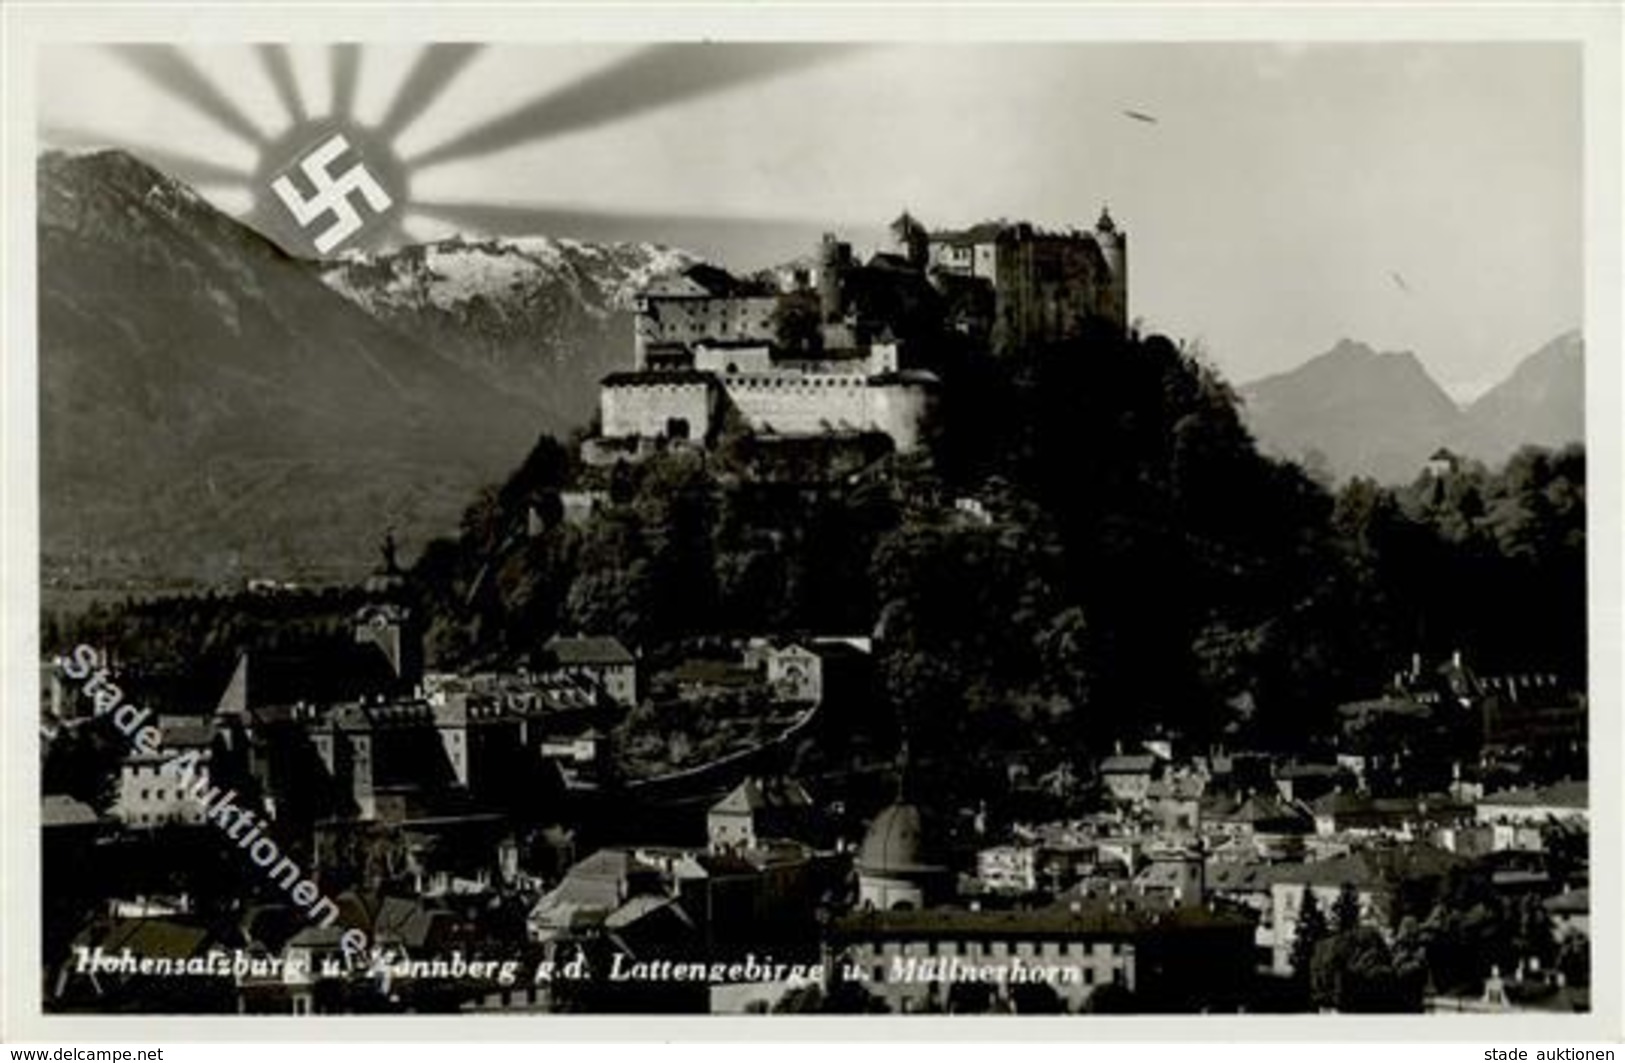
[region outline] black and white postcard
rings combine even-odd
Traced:
[[[836,1019],[849,1034],[921,1014],[977,1029],[976,1016],[1083,1039],[1124,1016],[1196,1037],[1382,1029],[1413,1039],[1511,1027],[1619,1034],[1619,9],[1576,6],[1364,21],[1301,9],[1239,11],[1240,20],[1102,9],[961,12],[931,26],[915,12],[356,7],[16,12],[7,87],[7,1021],[38,1032],[85,1020],[207,1017],[216,1036],[265,1036],[266,1020],[458,1021],[456,1037],[544,1037],[585,1017]]]

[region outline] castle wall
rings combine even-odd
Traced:
[[[771,346],[766,343],[750,347],[722,346],[710,346],[702,342],[693,348],[693,365],[697,370],[721,374],[728,373],[764,373],[773,371]]]
[[[725,380],[729,399],[754,430],[784,435],[816,434],[833,430],[862,430],[869,426],[868,388],[865,377],[860,375],[810,374],[741,375]]]
[[[646,381],[607,383],[600,388],[600,409],[603,437],[609,439],[634,437],[659,438],[671,436],[671,429],[686,427],[686,439],[703,440],[711,435],[716,419],[716,396],[710,380],[663,381],[651,379]]]

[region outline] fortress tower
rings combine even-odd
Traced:
[[[892,241],[892,251],[909,262],[913,267],[923,270],[928,265],[930,237],[925,227],[915,219],[905,210],[891,225],[889,229]]]
[[[1094,229],[1094,238],[1111,273],[1106,314],[1126,328],[1128,321],[1127,292],[1128,288],[1126,235],[1120,231],[1104,206]]]
[[[825,234],[820,245],[819,256],[818,283],[821,322],[826,323],[839,321],[844,312],[844,288],[845,278],[852,266],[852,245],[837,239],[833,234]]]

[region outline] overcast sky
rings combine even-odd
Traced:
[[[709,248],[756,267],[823,225],[874,228],[906,208],[932,226],[953,227],[996,215],[1057,226],[1091,226],[1104,203],[1129,235],[1131,312],[1150,329],[1197,340],[1237,383],[1291,367],[1348,336],[1385,349],[1412,349],[1453,394],[1471,394],[1501,379],[1520,358],[1582,319],[1581,81],[1577,46],[1514,43],[1427,45],[1132,44],[876,46],[753,60],[738,44],[652,57],[632,47],[490,46],[465,58],[394,144],[411,172],[411,199],[561,207],[613,214],[721,216],[811,223],[750,240],[723,226]],[[100,134],[250,172],[259,153],[213,105],[184,105],[152,76],[98,48],[54,49],[42,65],[41,129],[60,144]],[[290,121],[271,79],[249,47],[204,47],[184,52],[232,106],[273,139]],[[365,46],[359,54],[354,112],[371,123],[386,115],[418,49]],[[292,73],[309,114],[329,108],[334,80],[327,49],[294,46]],[[250,206],[249,190],[214,183],[199,190],[234,213]],[[411,157],[460,141],[474,154],[413,168]],[[414,217],[409,232],[420,239],[450,232],[447,223]],[[487,123],[542,98],[549,101],[500,126]]]

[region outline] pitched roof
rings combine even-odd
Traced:
[[[1238,913],[1195,906],[1172,907],[1142,898],[1121,901],[1110,898],[1081,898],[1069,904],[1033,909],[977,911],[943,907],[918,910],[868,911],[854,913],[834,921],[836,933],[850,937],[1044,938],[1102,936],[1123,937],[1185,929],[1212,928],[1246,929],[1254,926],[1253,919]]]
[[[139,957],[178,959],[193,957],[203,951],[209,937],[207,930],[159,918],[134,918],[115,921],[96,944],[109,953],[117,953],[126,948]]]
[[[208,748],[212,743],[214,731],[211,720],[197,717],[164,715],[159,717],[158,724],[161,734],[161,745],[168,750],[188,748]]]
[[[290,948],[307,948],[322,949],[337,948],[341,946],[344,935],[349,931],[343,923],[336,923],[330,926],[314,925],[305,927],[287,941],[285,947]]]
[[[1148,773],[1156,766],[1157,758],[1150,754],[1141,754],[1123,755],[1107,756],[1100,764],[1099,771],[1104,774],[1137,774]]]
[[[811,797],[797,781],[779,776],[764,778],[750,777],[741,782],[737,787],[711,808],[714,813],[748,814],[768,809],[806,809],[812,806]]]
[[[1149,785],[1148,794],[1153,799],[1197,800],[1202,797],[1207,782],[1200,776],[1182,774],[1153,780]]]
[[[762,681],[760,674],[754,669],[729,661],[722,661],[705,658],[691,658],[681,662],[666,672],[664,678],[677,683],[731,688],[754,686]]]
[[[544,648],[563,666],[585,665],[626,665],[635,664],[637,658],[614,636],[556,636],[546,643]]]
[[[1267,891],[1273,879],[1273,866],[1262,862],[1238,861],[1210,861],[1205,868],[1205,885],[1209,890],[1250,892],[1255,891]]]
[[[1462,864],[1464,860],[1444,850],[1428,845],[1409,845],[1384,849],[1364,849],[1342,856],[1296,864],[1276,864],[1274,881],[1315,886],[1337,886],[1349,883],[1359,889],[1390,889],[1405,881],[1437,877]]]
[[[1273,794],[1261,793],[1250,796],[1238,806],[1228,818],[1257,827],[1262,825],[1293,826],[1307,826],[1310,818]]]
[[[1484,796],[1478,801],[1479,806],[1552,807],[1584,810],[1588,807],[1588,786],[1585,780],[1561,782],[1542,787],[1525,788],[1502,791]]]
[[[756,866],[735,853],[690,853],[677,865],[676,876],[685,879],[754,876],[760,872]]]
[[[996,241],[1007,228],[1006,223],[997,221],[986,221],[961,230],[938,230],[930,233],[930,242],[955,244],[970,243],[984,243]]]
[[[298,704],[325,706],[362,698],[408,693],[407,685],[395,674],[384,654],[374,645],[350,643],[330,643],[298,653],[243,652],[216,709],[217,716],[246,714],[260,718],[262,710]]]
[[[388,937],[401,942],[410,948],[419,949],[428,945],[436,925],[450,914],[426,909],[419,900],[397,897],[384,898],[374,922],[375,937],[381,939]]]
[[[573,879],[580,881],[593,880],[612,880],[618,882],[633,874],[657,874],[659,869],[638,859],[632,853],[619,849],[599,849],[570,868],[566,875],[566,881]]]
[[[1335,777],[1345,772],[1341,767],[1335,764],[1293,762],[1277,767],[1273,775],[1278,779],[1313,778],[1326,778]]]
[[[43,796],[41,810],[41,827],[56,827],[89,825],[99,822],[99,817],[91,807],[67,795],[52,794]]]
[[[1576,889],[1546,899],[1543,904],[1546,910],[1555,914],[1586,914],[1589,910],[1589,889]]]

